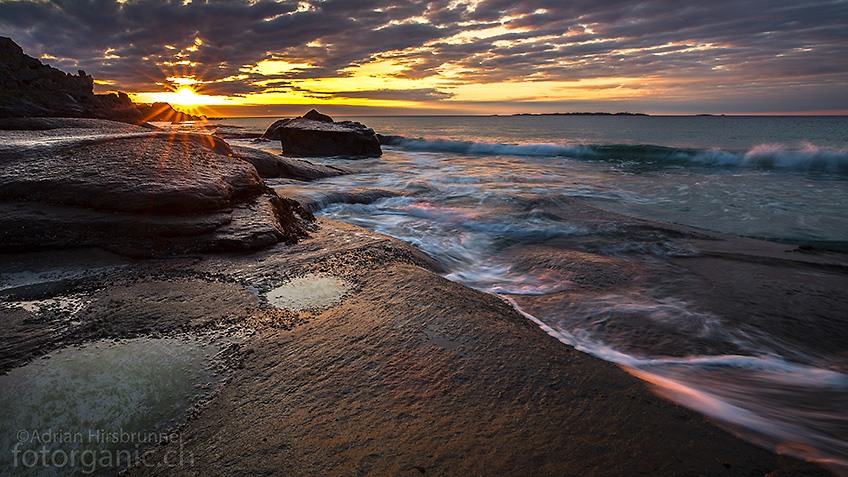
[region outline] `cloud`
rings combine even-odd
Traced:
[[[835,108],[848,109],[848,44],[844,30],[848,22],[848,1],[756,0],[745,2],[723,0],[697,3],[662,0],[625,1],[483,0],[478,2],[373,0],[224,1],[82,0],[0,1],[0,30],[20,44],[29,55],[44,57],[54,66],[73,72],[80,68],[120,89],[131,91],[162,91],[171,76],[191,76],[204,81],[202,88],[209,94],[249,96],[269,88],[308,94],[310,79],[356,76],[367,69],[350,67],[391,61],[399,67],[380,76],[388,82],[385,88],[362,87],[318,94],[346,98],[377,98],[421,102],[462,101],[451,89],[461,85],[528,81],[553,83],[583,79],[622,78],[637,79],[649,84],[678,84],[680,89],[698,96],[705,81],[722,91],[741,92],[773,101],[773,88],[803,85],[805,98],[818,104],[830,96]],[[309,65],[277,74],[244,73],[268,58]]]
[[[352,98],[363,98],[368,99],[391,100],[414,101],[425,102],[433,100],[448,99],[454,96],[452,93],[440,91],[432,88],[423,88],[421,89],[393,90],[389,89],[354,91],[339,91],[333,92],[333,97]]]

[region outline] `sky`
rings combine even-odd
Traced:
[[[109,0],[0,1],[0,35],[11,37],[26,53],[69,73],[82,69],[96,79],[96,92],[126,91],[138,102],[164,101],[191,106],[193,111],[218,116],[274,116],[300,114],[313,107],[335,115],[430,114],[498,114],[596,111],[659,114],[848,114],[848,0],[623,1],[619,0],[416,0],[190,1]]]

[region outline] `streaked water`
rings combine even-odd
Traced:
[[[449,279],[501,296],[562,341],[597,356],[627,366],[635,374],[659,386],[669,397],[718,419],[750,439],[795,455],[830,463],[837,472],[848,473],[848,333],[848,314],[823,318],[838,323],[836,336],[822,334],[814,316],[792,316],[810,336],[785,338],[764,324],[705,311],[685,296],[669,292],[669,283],[689,280],[666,259],[692,254],[664,232],[638,229],[621,222],[575,220],[569,213],[575,200],[617,212],[731,234],[848,251],[848,117],[545,117],[476,117],[358,118],[381,134],[395,136],[381,158],[360,160],[318,159],[349,168],[357,173],[301,185],[315,193],[380,188],[398,194],[369,204],[331,204],[320,215],[381,232],[411,242],[446,265]],[[270,119],[241,119],[241,127],[262,131]],[[637,279],[646,273],[659,278],[650,284]],[[278,144],[253,145],[277,152]]]

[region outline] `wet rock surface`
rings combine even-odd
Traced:
[[[98,120],[18,119],[0,124],[0,374],[62,347],[102,339],[217,331],[248,336],[227,352],[230,373],[220,391],[179,429],[180,441],[163,441],[127,472],[131,475],[377,474],[668,475],[827,475],[824,469],[741,442],[700,415],[654,396],[645,383],[616,366],[574,350],[550,336],[496,296],[469,289],[433,273],[446,273],[436,262],[409,245],[368,230],[324,220],[306,237],[312,216],[306,207],[267,188],[252,165],[216,137],[161,131]],[[721,274],[727,260],[773,264],[780,273],[790,264],[845,269],[831,258],[741,239],[730,239],[627,217],[572,203],[572,216],[592,225],[616,218],[621,228],[604,233],[639,233],[651,240],[659,229],[692,245],[678,260],[702,271],[705,281]],[[574,252],[561,257],[544,246],[512,251],[525,271],[550,270],[561,274],[581,290],[600,293],[648,279],[640,268],[591,253],[605,245],[579,239]],[[375,200],[391,192],[369,191],[316,200]],[[175,454],[192,457],[179,465],[156,466]],[[550,204],[548,213],[562,213],[567,203]],[[319,283],[318,294],[302,288]]]
[[[350,121],[334,122],[330,117],[313,110],[303,117],[291,118],[278,120],[268,127],[262,138],[281,141],[283,154],[295,156],[331,156],[376,157],[382,154],[379,141],[374,131],[361,123]]]
[[[230,374],[217,394],[179,429],[180,440],[153,447],[144,460],[128,470],[129,475],[244,475],[248,474],[327,475],[369,473],[385,475],[427,474],[618,475],[687,475],[695,468],[700,475],[828,475],[817,466],[762,450],[716,428],[701,416],[652,395],[645,383],[611,364],[576,351],[555,340],[495,296],[472,290],[427,271],[439,266],[408,245],[367,230],[323,220],[317,231],[291,247],[280,244],[249,254],[220,254],[164,260],[134,260],[94,250],[6,255],[0,265],[0,320],[0,356],[7,357],[0,371],[34,358],[63,345],[115,336],[146,336],[219,329],[242,330],[248,337],[229,353]],[[274,307],[272,291],[313,276],[338,278],[350,286],[342,297],[319,309],[307,311]],[[192,457],[181,465],[168,467],[148,465],[178,454]],[[546,263],[550,262],[542,249],[536,254]]]
[[[255,148],[240,146],[232,146],[236,156],[250,163],[254,166],[261,177],[268,178],[287,178],[305,181],[348,174],[349,172],[340,168],[318,164],[314,164],[308,161],[272,154]]]
[[[84,119],[7,119],[0,122],[0,225],[0,251],[21,251],[86,246],[99,246],[122,253],[141,256],[223,250],[251,250],[283,242],[292,243],[304,235],[311,215],[294,202],[281,198],[265,185],[252,165],[235,157],[228,144],[214,136],[167,132],[107,121]]]
[[[369,204],[381,199],[401,196],[398,192],[383,189],[369,188],[363,188],[351,191],[331,191],[310,189],[294,187],[276,187],[275,189],[278,194],[283,197],[289,197],[295,200],[308,210],[312,212],[316,212],[332,204],[338,203],[359,204]]]

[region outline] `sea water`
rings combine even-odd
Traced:
[[[350,168],[354,174],[305,183],[301,187],[324,192],[384,188],[398,194],[367,204],[330,204],[319,212],[321,216],[378,231],[412,243],[447,266],[447,278],[501,296],[561,341],[600,357],[626,366],[631,372],[657,385],[667,396],[728,424],[746,438],[801,457],[827,462],[839,473],[848,473],[848,373],[843,361],[848,342],[837,352],[816,346],[817,316],[797,316],[811,338],[787,342],[761,326],[753,333],[749,324],[701,310],[685,299],[646,288],[607,293],[571,293],[568,300],[555,300],[572,285],[568,262],[586,260],[558,246],[598,235],[598,231],[557,214],[557,207],[573,199],[616,212],[729,234],[848,252],[848,117],[491,116],[487,117],[353,117],[392,139],[381,158],[353,160],[326,158],[313,160]],[[613,267],[617,258],[635,258],[660,271],[666,257],[685,256],[692,251],[678,248],[672,241],[635,236],[613,226],[604,232],[605,242],[592,250],[595,262],[580,266]],[[263,131],[273,118],[240,118],[221,121],[232,131]],[[518,260],[540,250],[551,255],[552,267],[525,267]],[[552,297],[544,313],[530,314],[520,305],[524,297]],[[279,153],[279,143],[256,143],[237,139],[230,141]],[[835,329],[848,330],[848,309],[844,315],[826,318],[843,322]]]
[[[16,475],[95,475],[114,474],[119,469],[137,462],[146,451],[165,440],[181,439],[174,431],[192,406],[200,404],[219,383],[214,357],[219,351],[218,346],[207,339],[186,336],[178,338],[137,338],[121,340],[102,340],[58,350],[0,376],[0,467]],[[180,446],[174,462],[191,456],[183,454]]]

